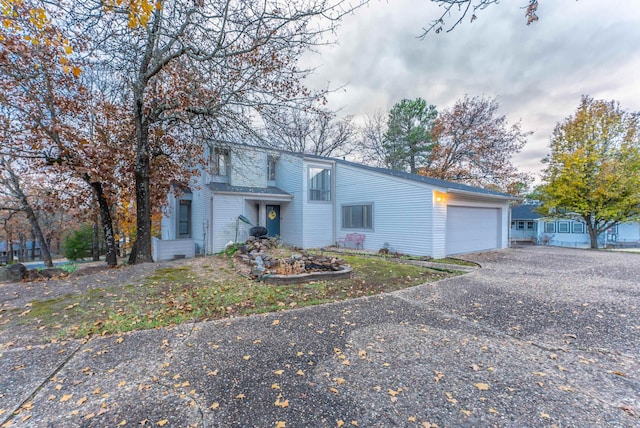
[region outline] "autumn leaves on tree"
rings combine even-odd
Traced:
[[[6,153],[52,167],[50,173],[70,174],[93,188],[104,226],[109,223],[109,208],[134,196],[136,215],[136,244],[130,263],[151,261],[152,216],[162,205],[162,200],[172,183],[186,185],[203,162],[203,139],[226,140],[233,136],[250,134],[253,123],[278,108],[302,109],[321,99],[323,93],[311,93],[300,82],[309,71],[299,68],[298,59],[307,49],[326,41],[324,37],[352,7],[340,2],[313,1],[281,7],[278,2],[254,3],[227,1],[102,1],[43,3],[18,0],[1,2],[3,16],[1,77],[3,89],[2,112],[14,136]],[[113,265],[115,245],[107,244],[108,261]],[[109,242],[115,234],[105,228],[104,232]]]
[[[450,181],[497,190],[517,195],[524,191],[531,179],[529,175],[519,172],[510,159],[523,148],[529,134],[521,129],[520,124],[509,125],[505,116],[498,113],[499,104],[496,99],[465,96],[451,108],[438,113],[434,105],[427,106],[426,101],[420,98],[413,100],[402,100],[390,110],[386,124],[381,117],[369,119],[363,133],[363,141],[367,142],[363,149],[370,161],[386,167]]]
[[[544,160],[547,166],[543,173],[544,184],[539,191],[543,205],[541,209],[545,215],[564,217],[578,217],[585,222],[590,238],[591,248],[598,248],[598,236],[615,224],[640,220],[640,114],[623,111],[616,102],[597,100],[584,95],[576,112],[555,127],[551,140],[551,152]]]
[[[71,200],[90,200],[92,207],[83,218],[101,218],[108,265],[115,266],[119,232],[136,222],[129,235],[137,241],[129,262],[151,262],[152,218],[157,218],[172,186],[185,187],[206,163],[204,146],[215,141],[281,141],[275,147],[324,155],[346,156],[355,151],[368,163],[520,195],[531,179],[513,166],[510,158],[521,150],[528,135],[518,124],[510,125],[498,111],[498,102],[493,98],[465,97],[441,112],[421,98],[401,101],[392,108],[386,120],[379,114],[358,130],[352,118],[336,119],[334,112],[323,109],[325,91],[311,92],[302,82],[310,71],[299,67],[302,54],[317,45],[324,44],[341,17],[361,4],[319,0],[282,4],[277,0],[258,3],[253,2],[181,0],[102,0],[43,2],[36,0],[0,0],[0,123],[2,127],[1,170],[6,181],[16,169],[56,178],[68,192],[53,189],[46,193],[51,200],[45,206],[64,206]],[[627,196],[635,182],[613,173],[632,168],[633,150],[616,142],[622,151],[591,150],[609,160],[598,175],[609,174],[608,189]],[[28,192],[1,207],[21,208],[26,217],[35,198]],[[551,182],[562,175],[558,162],[554,158],[544,176]],[[481,9],[496,1],[440,2]],[[33,232],[46,248],[46,233],[37,231],[38,216],[30,216]],[[556,202],[552,185],[547,192],[549,206],[573,206],[564,200]],[[630,218],[621,211],[607,209],[607,222]],[[632,129],[630,116],[622,114],[616,129]],[[27,174],[16,174],[18,189],[28,183]],[[538,2],[531,1],[526,15],[533,18]],[[593,225],[596,234],[606,222]]]

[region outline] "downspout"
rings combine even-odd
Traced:
[[[337,196],[337,191],[336,193],[337,185],[336,186],[337,178],[337,165],[334,160],[332,163],[332,168],[334,172],[334,179],[331,184],[332,186],[332,214],[333,212],[332,219],[332,245],[337,242],[337,219],[338,213],[337,215],[336,210],[337,202],[336,204]]]
[[[508,211],[508,219],[507,223],[508,237],[508,244],[507,248],[511,248],[512,228],[512,211],[510,203],[507,205]]]
[[[213,254],[214,253],[213,249],[214,237],[214,226],[213,209],[213,205],[214,197],[212,193],[210,197],[209,214],[209,226],[210,224],[209,233],[209,244],[208,246],[209,254]]]

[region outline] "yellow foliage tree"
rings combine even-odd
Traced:
[[[541,197],[543,204],[540,210],[543,214],[560,217],[578,217],[585,221],[590,238],[591,248],[598,248],[598,236],[615,224],[640,220],[640,114],[623,111],[615,101],[596,100],[584,95],[575,114],[556,126],[550,142],[551,153],[542,161],[548,165],[543,173],[544,184],[541,188]]]

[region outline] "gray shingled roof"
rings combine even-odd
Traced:
[[[324,160],[328,160],[354,167],[380,173],[405,179],[423,183],[452,190],[456,190],[494,196],[498,196],[506,198],[520,199],[511,195],[504,193],[481,188],[458,183],[400,171],[377,167],[370,166],[340,159],[306,154],[303,157]]]
[[[244,143],[228,143],[228,144],[273,151],[288,154],[296,157],[331,161],[358,168],[423,183],[451,190],[458,190],[458,191],[475,193],[483,195],[505,198],[516,200],[520,198],[509,194],[444,180],[384,168],[370,166],[340,159],[317,155],[294,152],[274,148],[257,146]],[[246,189],[255,189],[247,191],[250,193],[271,193],[260,188],[243,188]],[[281,190],[274,187],[278,191],[287,194]],[[228,187],[241,188],[235,186]]]
[[[283,196],[287,196],[291,197],[292,195],[274,186],[270,186],[265,188],[257,187],[237,186],[233,186],[227,183],[212,182],[206,185],[214,192],[236,193],[251,194],[272,195]]]
[[[527,205],[520,205],[512,207],[511,216],[512,220],[528,220],[537,219],[543,217],[543,215],[534,210],[538,209],[538,205],[529,204]]]

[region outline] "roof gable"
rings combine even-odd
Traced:
[[[524,204],[512,207],[511,216],[512,220],[523,220],[538,219],[544,216],[536,211],[539,206],[540,205]]]
[[[332,160],[337,163],[382,174],[422,183],[437,187],[443,188],[449,190],[456,190],[462,192],[474,193],[489,196],[495,196],[510,199],[519,199],[511,195],[504,193],[458,183],[410,173],[402,171],[393,170],[385,168],[375,167],[357,163],[341,159],[331,158],[314,155],[304,155],[304,158]]]
[[[410,173],[406,172],[371,166],[336,158],[311,154],[298,153],[269,147],[263,147],[241,143],[227,143],[230,145],[234,145],[251,149],[257,149],[272,152],[277,152],[309,160],[328,161],[348,166],[378,173],[425,184],[445,189],[449,191],[457,191],[467,193],[471,193],[483,196],[496,197],[502,199],[509,199],[514,200],[521,199],[509,194],[449,181],[439,179]]]

